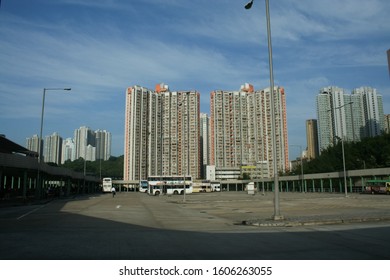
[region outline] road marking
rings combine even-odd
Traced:
[[[118,210],[121,206],[122,205],[117,205],[116,207]]]
[[[42,206],[32,210],[18,217],[17,220],[19,220],[29,215],[38,210],[43,208],[44,207],[46,206],[44,205],[42,205]]]

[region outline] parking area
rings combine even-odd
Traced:
[[[350,194],[346,198],[344,194],[328,193],[298,193],[286,192],[279,195],[279,203],[281,215],[283,215],[286,221],[327,222],[339,220],[342,222],[354,221],[385,220],[390,220],[390,195],[374,195]],[[149,199],[157,199],[168,204],[178,204],[181,208],[191,211],[225,219],[235,223],[240,223],[246,221],[260,221],[264,222],[272,220],[274,212],[274,194],[266,192],[263,196],[260,192],[254,195],[249,195],[245,192],[216,192],[212,193],[192,194],[186,196],[185,203],[182,196],[168,196],[152,197]]]

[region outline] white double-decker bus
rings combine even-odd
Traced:
[[[111,192],[112,186],[112,178],[103,178],[102,183],[102,191],[105,192]]]
[[[170,195],[177,194],[184,194],[184,189],[186,194],[189,194],[193,192],[192,185],[192,176],[185,176],[185,178],[182,176],[173,175],[171,176],[152,176],[148,177],[148,184],[149,186],[148,191],[149,195],[155,195],[166,194]]]

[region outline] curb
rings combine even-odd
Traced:
[[[291,221],[287,220],[283,221],[274,221],[270,220],[256,221],[245,221],[245,220],[240,223],[236,223],[236,225],[254,226],[261,227],[292,227],[303,226],[326,225],[340,224],[355,223],[373,222],[384,221],[390,221],[390,217],[358,217],[354,218],[340,218],[321,220],[314,220],[298,221],[300,220]]]

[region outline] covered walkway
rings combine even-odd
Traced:
[[[83,193],[92,193],[100,190],[100,182],[99,178],[91,176],[84,176],[84,174],[67,169],[53,166],[43,163],[39,164],[37,154],[9,140],[0,135],[0,203],[5,201],[18,199],[23,201],[27,201],[35,199],[43,199],[58,196],[56,197],[66,196]],[[40,184],[37,182],[39,177]]]

